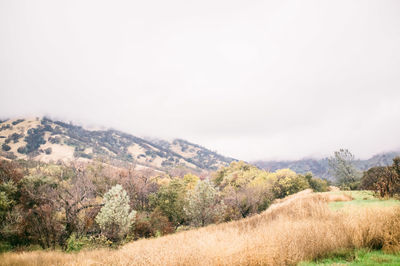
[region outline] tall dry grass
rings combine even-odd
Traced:
[[[327,202],[332,199],[325,194],[317,194],[306,191],[274,204],[267,210],[261,214],[238,221],[205,227],[200,229],[188,231],[153,239],[145,239],[128,244],[117,250],[104,250],[84,251],[74,254],[67,254],[60,252],[40,252],[8,253],[0,256],[0,264],[5,265],[293,265],[300,261],[322,257],[336,250],[346,248],[382,248],[388,251],[400,251],[400,210],[393,207],[380,209],[376,208],[365,208],[345,209],[338,211],[331,211],[328,207]]]

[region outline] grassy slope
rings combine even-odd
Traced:
[[[327,258],[322,259],[312,262],[305,262],[299,263],[299,266],[324,265],[396,265],[400,265],[400,254],[386,254],[380,250],[373,250],[364,249],[356,251],[350,250],[346,250],[332,253],[327,256]],[[344,192],[340,191],[328,192],[325,194],[336,195],[344,194],[349,195],[354,199],[350,201],[344,201],[330,202],[329,207],[333,210],[340,210],[344,208],[358,208],[385,207],[400,206],[400,201],[395,199],[380,199],[374,196],[374,193],[370,191],[348,191]]]
[[[117,250],[97,250],[68,254],[55,251],[40,251],[20,253],[7,253],[0,255],[0,265],[180,265],[293,265],[302,261],[310,261],[320,258],[325,258],[340,250],[358,250],[372,247],[378,241],[385,250],[400,250],[400,209],[393,207],[350,208],[344,207],[334,211],[328,207],[327,200],[337,200],[344,197],[327,193],[317,193],[302,192],[277,203],[261,214],[241,220],[178,233],[158,238],[140,240],[128,244]],[[370,257],[375,255],[367,253],[364,257]]]

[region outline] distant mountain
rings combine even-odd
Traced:
[[[215,170],[221,166],[225,166],[234,160],[216,153],[199,145],[180,139],[176,139],[171,142],[163,140],[148,140],[115,130],[87,130],[82,127],[60,121],[56,121],[46,118],[35,118],[33,119],[19,119],[0,121],[0,157],[11,159],[30,159],[45,161],[68,161],[76,159],[83,160],[90,160],[98,158],[110,160],[135,163],[139,167],[150,168],[161,171],[177,167],[183,167],[195,170]]]
[[[305,159],[294,161],[256,161],[252,162],[255,166],[268,170],[273,171],[284,168],[289,168],[298,173],[303,173],[311,172],[315,175],[322,178],[328,179],[332,179],[329,169],[328,158],[324,158],[322,159]],[[390,165],[393,163],[392,159],[397,156],[400,156],[400,151],[396,152],[389,152],[378,154],[366,160],[356,160],[355,164],[358,169],[362,171],[368,170],[370,168],[376,166],[385,166]]]

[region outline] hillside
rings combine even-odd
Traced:
[[[255,161],[251,163],[257,166],[257,167],[271,171],[274,171],[285,168],[289,168],[298,173],[305,174],[303,173],[311,172],[315,175],[322,178],[329,179],[333,178],[329,172],[328,158],[324,158],[322,159],[305,159],[293,161]],[[362,171],[368,170],[370,168],[376,166],[384,166],[391,165],[393,158],[400,155],[400,151],[396,152],[388,152],[375,155],[368,159],[364,160],[356,160],[355,163],[357,168]]]
[[[43,161],[70,161],[76,159],[81,160],[102,159],[133,163],[140,167],[164,170],[179,167],[185,167],[196,171],[207,170],[216,170],[221,166],[225,166],[235,159],[225,157],[203,147],[181,139],[176,139],[171,142],[163,140],[148,140],[115,130],[87,130],[82,127],[60,121],[54,121],[47,118],[35,118],[33,119],[17,119],[0,121],[0,144],[1,148],[0,157],[11,159],[31,159]]]
[[[327,203],[352,200],[342,193],[316,193],[306,190],[290,196],[275,203],[263,213],[237,221],[215,225],[150,239],[143,239],[129,243],[117,250],[105,249],[85,250],[74,253],[65,253],[58,251],[12,252],[0,254],[0,265],[160,265],[295,265],[302,261],[316,260],[336,254],[343,256],[359,249],[376,249],[383,252],[396,252],[400,249],[399,232],[400,224],[398,203],[392,206],[379,206],[366,208],[361,206],[353,207],[346,207],[336,210],[332,210]]]

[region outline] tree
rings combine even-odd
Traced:
[[[304,177],[307,181],[314,192],[324,192],[328,191],[328,183],[327,181],[313,176],[311,172],[309,172],[305,174]]]
[[[58,219],[59,203],[57,199],[58,189],[59,185],[56,179],[52,176],[47,176],[42,173],[26,176],[21,181],[21,195],[20,199],[22,219],[21,225],[29,238],[31,242],[39,244],[43,248],[55,248],[61,241],[64,230],[62,222]]]
[[[64,180],[59,184],[58,191],[58,204],[62,207],[65,217],[63,220],[65,224],[65,232],[63,236],[63,243],[66,244],[66,240],[75,232],[79,236],[86,233],[89,225],[93,224],[94,218],[95,218],[93,213],[97,213],[103,204],[99,204],[96,200],[96,194],[95,187],[89,177],[89,174],[86,170],[85,165],[74,162],[70,167],[62,166],[61,165],[60,170],[57,174],[58,180]]]
[[[361,187],[364,189],[368,189],[373,190],[378,193],[382,198],[387,196],[392,197],[400,194],[400,157],[393,158],[393,166],[383,166],[373,167],[366,171],[365,171],[361,180]]]
[[[159,209],[164,215],[168,217],[169,221],[177,228],[181,225],[185,223],[186,219],[185,210],[184,212],[185,199],[187,192],[195,187],[195,185],[198,181],[198,177],[190,174],[186,175],[182,178],[177,177],[170,181],[168,184],[161,186],[157,193],[151,197],[151,204],[154,209]]]
[[[361,177],[361,172],[356,168],[354,164],[355,158],[353,154],[349,150],[345,149],[341,149],[334,152],[334,156],[329,158],[328,161],[330,168],[331,173],[333,174],[336,180],[336,183],[342,187],[354,189],[357,187],[357,183]]]
[[[283,198],[289,195],[296,193],[305,189],[309,188],[310,186],[307,180],[304,176],[296,174],[295,172],[289,169],[283,169],[276,171],[276,175],[277,179],[273,186],[273,190],[277,198]]]
[[[4,161],[0,161],[0,229],[4,219],[6,215],[12,208],[15,204],[17,200],[17,184],[19,183],[23,176],[20,170],[18,165],[16,163]]]
[[[114,241],[118,241],[125,237],[131,228],[135,220],[136,211],[130,211],[129,198],[126,192],[121,185],[114,185],[104,196],[104,205],[98,214],[95,219],[99,225],[102,232],[105,236]]]
[[[130,166],[126,171],[121,171],[119,179],[122,185],[127,192],[130,197],[131,201],[131,207],[138,211],[148,211],[150,207],[149,195],[157,192],[158,188],[158,183],[154,182],[153,178],[156,174],[153,170],[149,169],[135,171],[134,167]]]
[[[274,196],[272,192],[272,187],[275,177],[275,173],[271,173],[258,168],[242,161],[233,162],[227,167],[220,168],[213,176],[213,182],[220,188],[224,203],[227,207],[225,214],[225,220],[239,219],[260,211],[265,210],[273,200]]]
[[[188,191],[186,200],[187,200],[186,204],[184,209],[187,216],[192,225],[197,226],[204,226],[211,223],[218,221],[223,215],[225,207],[223,204],[221,204],[218,198],[218,192],[211,184],[207,179],[203,181],[199,181],[193,191]]]

